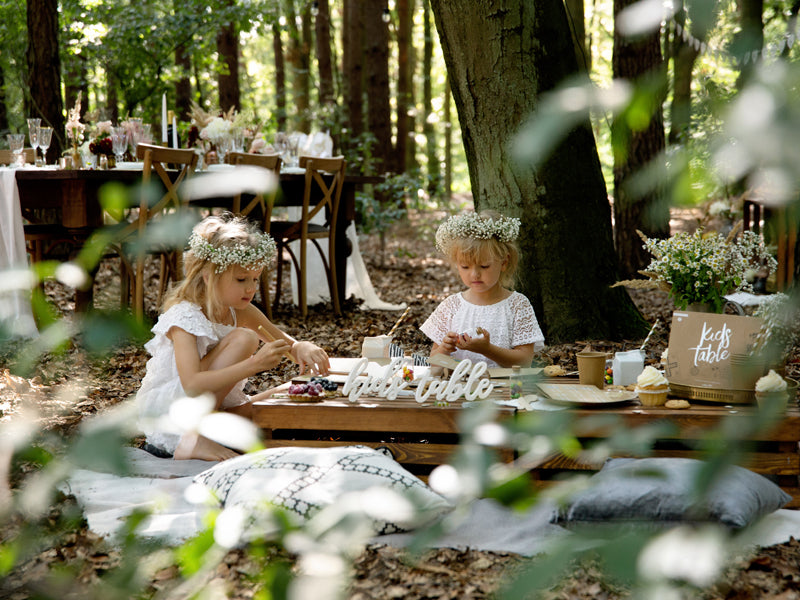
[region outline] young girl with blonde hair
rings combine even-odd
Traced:
[[[431,356],[438,353],[451,355],[455,358],[486,362],[490,366],[529,366],[535,351],[544,347],[544,338],[530,302],[524,295],[511,290],[519,260],[519,251],[516,244],[520,225],[519,219],[506,217],[495,211],[484,211],[480,213],[469,212],[451,217],[438,228],[436,236],[437,247],[445,254],[458,273],[467,290],[446,298],[420,328],[433,342]]]
[[[185,277],[171,292],[164,304],[164,311],[151,331],[156,335],[144,346],[151,355],[137,398],[141,426],[146,435],[150,450],[157,454],[182,459],[222,460],[238,455],[234,451],[196,433],[178,434],[164,423],[174,402],[185,397],[195,397],[205,393],[213,395],[216,411],[226,411],[249,417],[252,410],[251,402],[267,397],[269,391],[249,398],[243,391],[248,377],[277,366],[287,351],[299,362],[301,375],[309,367],[312,372],[325,375],[329,368],[328,356],[323,349],[308,341],[297,341],[273,325],[251,301],[259,287],[261,272],[273,262],[277,251],[274,240],[245,219],[228,214],[206,218],[194,228],[184,260]]]

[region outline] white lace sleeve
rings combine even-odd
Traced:
[[[168,310],[161,316],[156,324],[152,329],[153,333],[166,335],[172,327],[178,327],[193,335],[198,336],[214,337],[215,335],[212,324],[204,314],[198,305],[188,302],[181,302]]]
[[[459,299],[457,295],[452,295],[441,302],[419,329],[436,344],[441,344],[446,333],[451,330],[453,317],[459,306]]]
[[[535,351],[541,350],[544,346],[544,337],[532,306],[527,297],[522,294],[515,292],[511,300],[512,308],[514,316],[514,324],[512,338],[512,347],[533,343]]]

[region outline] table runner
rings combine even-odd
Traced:
[[[26,284],[29,282],[23,225],[18,190],[15,178],[16,169],[0,168],[0,271],[3,275],[0,285],[0,324],[14,337],[35,337],[38,333],[33,317],[30,302],[30,294]]]

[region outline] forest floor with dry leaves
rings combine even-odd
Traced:
[[[38,365],[36,377],[27,380],[8,372],[9,352],[0,352],[0,423],[9,424],[19,417],[28,400],[38,411],[38,424],[44,436],[72,436],[81,422],[129,398],[138,388],[148,356],[139,344],[118,348],[101,361],[93,360],[75,346],[64,356],[46,356]],[[355,561],[349,598],[356,600],[397,598],[410,599],[464,599],[493,597],[504,582],[530,560],[513,554],[443,549],[431,551],[415,562],[402,550],[384,546],[371,546]],[[394,303],[407,302],[411,307],[408,318],[395,337],[407,352],[428,352],[429,344],[417,328],[444,297],[462,288],[459,280],[433,248],[430,216],[417,216],[412,225],[393,230],[382,252],[376,237],[363,239],[362,248],[375,289],[382,300]],[[80,518],[64,529],[62,520],[76,511],[73,500],[67,496],[55,504],[41,532],[42,546],[0,582],[0,598],[96,597],[85,588],[122,563],[118,551],[90,532]],[[785,600],[800,599],[800,544],[795,539],[739,559],[715,587],[692,596],[710,599],[780,598]],[[334,356],[358,356],[363,336],[385,334],[399,316],[398,312],[363,310],[351,299],[342,318],[334,318],[328,305],[312,306],[305,322],[295,308],[284,304],[273,316],[276,324],[298,339],[312,339]],[[626,598],[630,591],[612,581],[591,563],[575,565],[572,575],[544,594],[546,598],[573,599]],[[245,551],[234,550],[209,577],[209,584],[223,584],[229,598],[253,598],[259,584],[252,576],[259,568]],[[629,290],[633,299],[649,323],[661,322],[648,344],[648,362],[656,363],[667,345],[673,304],[663,291]],[[589,343],[597,350],[610,352],[637,347],[642,341],[579,340],[571,344],[550,345],[537,358],[540,362],[560,364],[569,370],[575,370],[574,354]],[[113,263],[103,263],[95,286],[96,305],[112,304],[118,284]],[[173,587],[181,580],[176,567],[157,571],[144,594],[146,598]],[[279,367],[252,380],[252,391],[285,381],[297,372],[288,360]],[[65,316],[72,311],[72,296],[65,288],[47,283],[48,296]],[[47,576],[67,567],[75,573],[74,582],[58,591]],[[0,528],[0,538],[4,543],[15,537],[24,523],[12,520]],[[17,484],[34,469],[28,462],[16,461],[11,483]]]

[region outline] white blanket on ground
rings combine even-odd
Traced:
[[[216,464],[203,461],[177,461],[157,458],[140,449],[132,448],[127,450],[131,463],[131,473],[126,477],[78,469],[63,487],[63,491],[74,495],[83,509],[90,530],[113,541],[127,517],[136,509],[146,509],[154,511],[138,531],[142,537],[162,540],[171,544],[179,544],[201,531],[204,508],[192,503],[184,496],[195,475]],[[551,508],[541,505],[524,513],[517,513],[486,498],[472,502],[463,513],[449,516],[447,532],[432,542],[428,546],[512,553],[530,556],[546,551],[549,545],[570,534],[568,530],[549,522]],[[782,509],[770,514],[746,533],[746,544],[768,546],[788,541],[791,537],[800,538],[800,511]],[[378,536],[371,542],[402,547],[411,544],[414,533]]]

